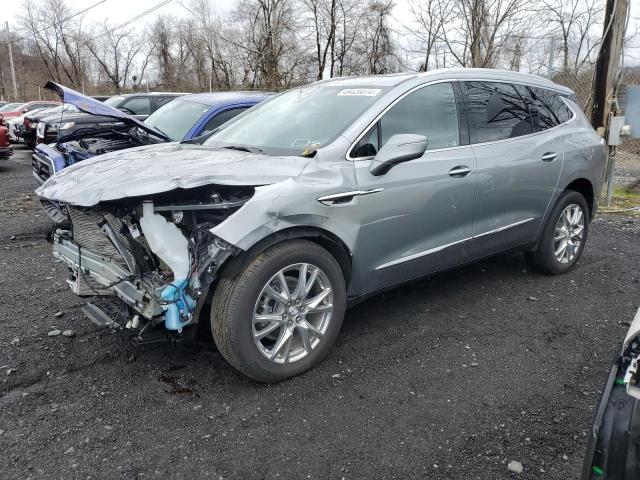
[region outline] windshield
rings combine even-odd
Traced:
[[[14,108],[20,105],[22,105],[18,103],[10,103],[1,107],[0,108],[0,112],[3,111],[12,111],[13,109]]]
[[[74,105],[70,104],[64,104],[53,108],[45,109],[42,112],[46,113],[48,115],[54,115],[62,112],[67,113],[78,113],[79,111]]]
[[[125,97],[121,96],[113,96],[104,101],[105,104],[115,107],[121,104],[125,99]]]
[[[160,108],[144,120],[145,123],[160,130],[173,140],[176,141],[182,140],[186,134],[210,107],[209,105],[187,100],[176,99]]]
[[[203,145],[220,146],[256,147],[268,154],[283,155],[300,155],[309,153],[329,143],[336,137],[379,98],[386,89],[380,88],[345,88],[341,86],[329,86],[320,84],[294,89],[276,97],[249,110],[208,139]]]

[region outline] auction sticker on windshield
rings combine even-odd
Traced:
[[[377,96],[381,91],[381,89],[364,89],[344,89],[339,92],[337,96]]]

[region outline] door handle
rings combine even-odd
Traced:
[[[460,178],[467,176],[471,171],[472,170],[468,167],[463,165],[461,166],[457,166],[453,168],[448,172],[451,177]]]
[[[559,155],[553,152],[548,152],[542,155],[542,161],[547,162],[553,162],[558,156]]]

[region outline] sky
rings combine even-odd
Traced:
[[[85,21],[89,23],[108,20],[110,24],[118,25],[162,3],[165,0],[104,0],[103,2],[87,11],[84,15]],[[0,8],[0,20],[2,28],[7,21],[11,29],[16,22],[16,18],[23,11],[23,0],[0,0],[2,4]],[[180,4],[180,0],[172,0],[172,1],[140,19],[134,23],[140,28],[152,21],[158,14],[169,14],[179,16],[185,16],[189,14]],[[405,25],[411,23],[410,4],[412,0],[396,0],[396,6],[393,12],[393,21],[397,30],[403,30]],[[629,64],[640,64],[640,36],[633,40],[632,44],[625,53],[625,61]],[[640,29],[640,0],[631,0],[631,15],[629,31]],[[218,14],[223,16],[229,13],[235,4],[236,0],[210,0]],[[67,4],[76,12],[83,10],[101,1],[102,0],[67,0]]]

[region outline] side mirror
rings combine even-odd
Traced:
[[[425,136],[414,134],[395,134],[384,144],[372,161],[369,169],[371,174],[375,176],[379,176],[387,173],[395,165],[421,157],[426,150],[428,141]]]

